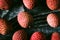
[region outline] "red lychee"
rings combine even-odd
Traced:
[[[15,32],[12,38],[12,40],[27,40],[27,33],[23,30],[19,30]]]
[[[54,10],[59,10],[60,8],[60,0],[46,0],[46,3],[49,9]]]
[[[47,17],[47,22],[51,27],[56,28],[59,24],[59,17],[54,13],[50,13]]]
[[[46,40],[45,35],[40,32],[34,32],[31,37],[30,40]]]
[[[54,32],[51,37],[51,40],[60,40],[60,34],[58,32]]]
[[[29,28],[29,26],[33,21],[33,17],[27,12],[19,12],[17,16],[17,18],[19,25],[23,28]]]
[[[0,17],[0,34],[4,35],[12,31],[12,27],[5,19],[1,19]]]
[[[12,1],[10,0],[0,0],[0,9],[3,10],[7,10],[11,7],[12,3]]]
[[[33,9],[35,5],[35,1],[37,0],[23,0],[23,2],[26,8],[27,7],[29,9]]]

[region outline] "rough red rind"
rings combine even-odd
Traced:
[[[30,28],[28,27],[33,21],[33,17],[27,12],[19,12],[17,16],[17,19],[20,26],[24,28]]]
[[[46,3],[49,9],[54,10],[59,10],[60,8],[60,0],[46,0]]]
[[[59,24],[59,17],[54,13],[50,13],[47,17],[47,22],[51,27],[56,28]]]
[[[12,40],[27,40],[27,33],[23,30],[19,30],[15,32],[12,38]]]
[[[58,32],[54,32],[51,37],[51,40],[60,40],[60,34]]]
[[[0,34],[4,35],[12,31],[12,27],[5,19],[1,19],[0,17]]]
[[[35,5],[35,1],[37,0],[23,0],[23,2],[26,8],[31,9],[33,9]]]
[[[0,0],[0,9],[3,10],[7,10],[11,7],[12,3],[11,5],[12,1],[10,0]]]
[[[45,35],[43,33],[39,32],[34,32],[31,37],[30,40],[46,40]]]

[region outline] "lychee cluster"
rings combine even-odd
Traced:
[[[46,4],[49,9],[54,10],[60,10],[60,0],[46,0]],[[3,10],[9,10],[7,9],[11,8],[12,2],[13,4],[12,0],[0,0],[0,9]],[[30,10],[33,9],[38,2],[35,0],[22,0],[23,3],[26,8]]]
[[[28,36],[26,31],[23,30],[20,30],[16,31],[13,35],[12,40],[28,40]],[[34,32],[31,36],[29,40],[47,40],[45,35],[41,32],[35,31],[37,32]],[[50,38],[52,38],[49,40],[60,40],[60,34],[57,32],[53,32]]]
[[[26,37],[28,37],[26,32],[23,30],[20,30],[16,31],[13,35],[12,40],[28,40],[28,38]],[[31,37],[30,40],[46,40],[46,39],[45,35],[41,32],[34,32]]]
[[[23,28],[30,28],[34,20],[33,16],[28,12],[24,11],[23,12],[19,12],[17,16],[17,20],[19,25]],[[59,20],[60,20],[59,16],[55,13],[49,13],[46,20],[49,26],[50,26],[54,28],[58,27],[60,22]],[[10,24],[4,19],[0,18],[0,34],[5,35],[12,31],[13,27],[12,29],[12,25],[11,27]],[[19,30],[15,32],[12,37],[12,40],[28,40],[28,35],[26,31],[24,30]],[[60,0],[46,0],[46,3],[49,9],[54,10],[60,10]],[[46,36],[41,32],[37,32],[39,31],[35,32],[31,35],[31,36],[29,40],[47,40]],[[0,9],[3,10],[9,10],[10,9],[12,4],[11,0],[0,0]],[[36,0],[22,0],[22,1],[24,5],[27,9],[32,10],[35,6],[36,2],[37,4]],[[60,40],[60,34],[58,32],[54,32],[51,37],[51,40]]]

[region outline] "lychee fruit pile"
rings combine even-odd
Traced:
[[[40,21],[38,20],[37,19],[41,19],[39,18],[40,14],[37,14],[37,15],[35,14],[35,15],[31,15],[30,12],[33,12],[34,13],[35,11],[37,11],[37,12],[40,13],[38,12],[38,9],[33,11],[32,9],[34,9],[34,7],[38,7],[39,9],[40,5],[38,4],[39,2],[36,1],[36,0],[22,0],[23,6],[24,7],[24,11],[21,11],[17,13],[17,19],[15,21],[17,21],[18,24],[18,26],[23,27],[21,28],[22,30],[19,29],[18,27],[16,28],[18,31],[12,30],[13,28],[15,28],[15,27],[13,27],[8,23],[8,21],[5,20],[6,19],[0,18],[0,34],[4,35],[9,34],[9,33],[14,31],[15,33],[13,34],[13,36],[12,36],[12,40],[28,40],[29,39],[29,40],[47,40],[46,36],[43,34],[44,32],[42,33],[42,32],[38,32],[38,31],[34,32],[32,35],[29,34],[27,34],[27,31],[24,31],[28,29],[28,32],[30,32],[29,30],[31,30],[31,29],[37,29],[38,28],[38,26],[40,26],[40,24],[39,25],[37,25],[37,28],[36,27],[35,28],[34,27],[33,28],[31,26],[34,25],[34,23],[32,23],[36,21],[37,23],[39,22],[40,23]],[[46,17],[47,19],[46,19],[47,24],[49,24],[47,25],[48,26],[48,25],[51,26],[52,28],[57,28],[60,24],[59,23],[60,23],[59,19],[60,20],[60,17],[56,13],[53,13],[54,11],[49,12],[49,14],[47,15],[47,17]],[[50,10],[56,10],[60,12],[60,0],[46,0],[46,4],[48,8],[49,8]],[[9,10],[8,14],[10,12],[10,8],[12,8],[14,10],[14,8],[12,7],[13,6],[13,3],[12,0],[0,0],[0,10],[5,11],[5,10]],[[52,33],[52,35],[51,35],[51,40],[60,40],[60,34],[57,32]],[[43,2],[41,2],[41,6],[43,6]],[[25,10],[25,6],[28,10]],[[42,19],[44,20],[43,18],[45,17],[43,16],[44,14],[42,15],[43,17]],[[37,17],[37,19],[36,20],[34,19],[35,18]],[[16,7],[20,5],[16,4],[17,6]],[[17,3],[17,2],[14,2],[14,3]],[[37,4],[37,6],[35,4]],[[27,11],[29,11],[28,13]],[[3,12],[1,12],[2,14]],[[33,18],[33,16],[35,17]],[[43,29],[41,30],[42,31]],[[48,32],[48,31],[45,31]],[[43,9],[45,9],[43,8]],[[15,14],[13,13],[13,14]],[[5,15],[5,16],[7,16]],[[26,29],[24,30],[24,29]],[[31,36],[29,37],[29,36]],[[42,0],[41,1],[42,1]],[[44,5],[45,6],[45,5]],[[15,6],[14,7],[15,7]],[[38,7],[39,6],[39,7]],[[21,10],[21,9],[20,9]],[[11,16],[11,15],[10,15]],[[39,15],[39,16],[38,16]],[[37,21],[36,21],[37,20]],[[13,25],[14,26],[14,25]],[[43,25],[42,25],[43,26]],[[40,28],[40,27],[39,27]],[[47,27],[46,27],[47,28]],[[19,29],[19,30],[18,29]],[[40,30],[39,30],[40,31]],[[50,32],[50,31],[49,31]]]

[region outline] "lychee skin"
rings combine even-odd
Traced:
[[[51,37],[51,40],[60,40],[60,34],[58,32],[54,32]]]
[[[27,40],[27,33],[23,30],[19,30],[15,32],[12,38],[12,40]]]
[[[30,40],[46,40],[45,35],[44,35],[40,32],[34,32],[31,37]]]
[[[23,28],[29,28],[29,26],[33,21],[33,17],[27,12],[19,12],[17,16],[17,18],[19,25]]]
[[[0,9],[3,10],[8,10],[10,8],[11,4],[11,0],[0,0]]]
[[[49,9],[54,10],[59,10],[60,8],[60,0],[46,0],[46,3],[49,8]]]
[[[59,24],[59,17],[54,13],[52,13],[48,15],[47,18],[47,22],[51,27],[56,28]]]
[[[5,35],[10,32],[12,31],[12,27],[5,19],[1,19],[0,17],[0,34]]]
[[[37,0],[23,0],[23,2],[26,8],[31,9],[33,9],[35,5],[35,1]]]

